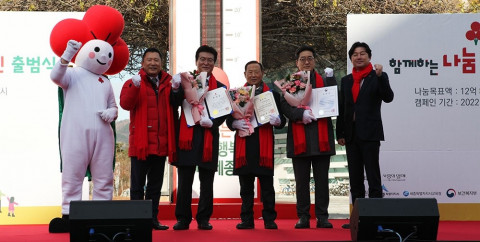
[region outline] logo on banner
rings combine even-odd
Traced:
[[[456,196],[475,196],[479,193],[476,191],[458,191],[458,192],[451,188],[449,189],[448,189],[446,193],[447,197],[452,198]]]
[[[456,191],[454,189],[450,188],[451,189],[448,189],[446,193],[447,197],[452,198],[456,195]]]
[[[382,191],[383,197],[396,196],[397,196],[401,195],[397,192],[390,192],[384,184],[382,184],[382,188],[383,192]]]
[[[389,181],[405,181],[406,179],[406,174],[384,174],[382,175],[384,179],[382,180]]]
[[[384,184],[382,184],[382,190],[386,192],[388,192],[388,190]]]
[[[471,25],[471,29],[466,32],[466,38],[471,41],[474,41],[474,44],[477,45],[478,41],[480,38],[480,23],[479,23],[475,21]]]
[[[441,192],[435,191],[416,191],[412,192],[408,191],[404,191],[403,194],[403,196],[407,197],[410,196],[425,197],[440,196],[443,194]]]

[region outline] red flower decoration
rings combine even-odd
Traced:
[[[480,23],[475,21],[471,25],[471,30],[468,30],[466,33],[466,38],[471,41],[473,40],[476,46],[477,44],[477,43],[480,38]]]
[[[74,19],[65,19],[56,24],[53,29],[50,36],[50,44],[53,51],[56,55],[60,57],[66,48],[68,41],[72,39],[84,44],[91,40],[96,39],[104,40],[112,45],[114,52],[114,57],[112,65],[105,73],[106,74],[111,75],[119,73],[128,64],[129,54],[128,46],[120,37],[124,27],[124,19],[120,12],[111,7],[103,5],[96,5],[89,8],[86,12],[82,20]],[[72,60],[75,64],[76,55]]]

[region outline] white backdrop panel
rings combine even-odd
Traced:
[[[416,15],[347,15],[347,49],[356,41],[366,42],[372,50],[372,64],[382,64],[389,77],[395,97],[391,104],[383,104],[382,110],[386,141],[381,144],[381,166],[385,197],[435,197],[439,202],[450,203],[478,203],[480,199],[478,186],[473,185],[480,183],[480,177],[476,174],[479,170],[480,140],[480,127],[478,123],[480,90],[478,62],[480,47],[466,37],[466,32],[472,29],[471,24],[480,20],[480,14],[420,14]],[[353,67],[349,61],[348,71]]]
[[[13,196],[20,206],[61,206],[61,179],[58,140],[58,112],[57,87],[50,79],[50,69],[58,59],[50,48],[49,39],[52,28],[60,21],[67,18],[82,19],[84,13],[44,12],[0,12],[0,27],[2,34],[0,41],[0,164],[0,191],[9,196]],[[88,198],[88,183],[84,183],[84,197]]]

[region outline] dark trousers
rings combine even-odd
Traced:
[[[380,141],[366,141],[358,139],[358,137],[354,137],[351,142],[346,144],[346,152],[347,156],[350,185],[350,191],[352,199],[352,204],[354,204],[356,199],[365,197],[364,172],[366,173],[369,188],[368,194],[370,198],[382,198],[382,192],[381,177],[379,163],[379,157]]]
[[[161,190],[163,183],[165,164],[166,157],[164,156],[149,155],[146,160],[139,160],[135,157],[131,157],[131,175],[130,200],[152,200],[152,217],[154,221],[157,221],[159,202],[161,194]],[[145,182],[146,184],[146,190],[145,187]]]
[[[245,222],[253,222],[254,218],[254,213],[253,209],[254,203],[254,186],[255,176],[247,175],[239,175],[240,189],[240,195],[242,200],[241,213],[241,220]],[[275,194],[273,182],[273,176],[258,176],[261,190],[261,199],[263,203],[262,217],[263,217],[265,223],[269,222],[273,222],[276,218],[277,214],[275,210]]]
[[[192,201],[192,187],[196,170],[196,166],[178,166],[177,169],[178,178],[177,199],[175,213],[177,220],[185,223],[190,224],[192,217],[192,211],[191,207]],[[208,222],[213,212],[213,186],[215,171],[198,167],[200,184],[200,191],[198,209],[196,216],[197,222]]]
[[[315,187],[315,215],[317,219],[328,218],[329,194],[329,186],[328,173],[330,165],[330,158],[329,154],[324,156],[319,156],[296,158],[292,158],[293,169],[296,183],[297,215],[300,218],[305,217],[310,219],[310,207],[311,203],[310,198],[310,176],[311,168],[313,171],[313,175]]]

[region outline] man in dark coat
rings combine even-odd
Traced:
[[[346,152],[347,156],[352,204],[354,204],[356,199],[365,197],[364,170],[368,181],[368,194],[370,198],[382,198],[382,192],[381,177],[379,163],[379,159],[380,141],[384,141],[384,135],[381,114],[381,106],[382,102],[390,103],[394,97],[394,93],[390,86],[388,76],[383,70],[382,65],[378,64],[372,65],[370,61],[371,57],[371,50],[366,43],[357,42],[353,44],[348,53],[353,66],[352,73],[342,78],[341,83],[339,110],[340,114],[337,121],[336,132],[339,145],[346,145]],[[343,227],[348,228],[345,224]]]
[[[236,225],[237,229],[254,229],[254,214],[253,210],[254,200],[254,181],[257,176],[259,180],[261,189],[261,199],[263,203],[262,215],[265,229],[278,229],[277,225],[274,221],[277,215],[275,208],[275,194],[273,182],[273,168],[274,140],[273,127],[280,129],[284,127],[286,120],[280,110],[280,97],[278,93],[272,91],[280,115],[270,115],[268,123],[256,127],[251,135],[244,137],[240,137],[237,131],[235,137],[234,174],[239,176],[240,188],[240,193],[242,200],[241,214],[240,214],[242,222]],[[247,81],[246,86],[250,86],[255,85],[255,96],[271,90],[262,80],[264,73],[264,69],[262,64],[256,61],[250,61],[245,66],[245,70],[244,74]],[[227,125],[232,131],[239,130],[248,130],[247,122],[243,119],[235,119],[230,114],[227,118]]]
[[[209,230],[213,228],[209,221],[213,211],[213,185],[215,173],[217,171],[219,146],[219,128],[226,118],[225,116],[211,120],[207,117],[203,117],[198,124],[191,127],[187,127],[184,114],[182,109],[179,128],[177,143],[178,160],[171,165],[177,166],[178,176],[177,200],[175,214],[177,221],[173,228],[175,230],[184,230],[188,229],[192,219],[192,211],[191,207],[192,199],[192,188],[195,172],[198,168],[200,183],[200,191],[198,207],[196,217],[198,229]],[[209,46],[205,45],[198,48],[195,54],[197,70],[199,72],[207,72],[207,84],[209,87],[208,91],[225,86],[217,80],[212,73],[217,57],[217,51]],[[180,85],[180,80],[174,76],[172,85],[177,89],[171,93],[171,101],[176,107],[181,106],[184,96],[184,92]]]
[[[335,143],[332,123],[331,118],[321,118],[317,120],[310,110],[299,107],[292,106],[282,97],[281,102],[283,114],[289,119],[287,139],[287,157],[292,158],[295,179],[296,183],[297,213],[299,220],[294,227],[298,229],[310,228],[310,173],[312,167],[315,186],[315,214],[317,221],[316,228],[333,228],[332,224],[328,221],[329,189],[328,173],[330,165],[330,157],[335,154]],[[317,88],[337,85],[335,78],[333,76],[333,70],[329,68],[325,69],[327,76],[325,81],[315,70],[315,52],[313,48],[309,46],[301,46],[296,52],[296,64],[299,71],[310,71],[310,81],[313,88]]]

